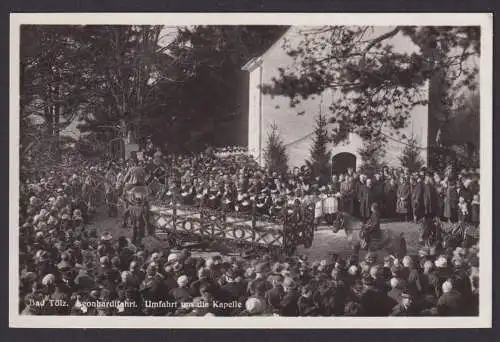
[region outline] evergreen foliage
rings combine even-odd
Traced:
[[[315,135],[312,147],[310,153],[311,153],[310,160],[306,162],[314,177],[320,177],[320,183],[325,184],[329,179],[331,171],[331,152],[327,151],[329,140],[328,123],[325,115],[319,114],[316,120]]]
[[[281,139],[277,125],[273,124],[271,127],[271,131],[268,135],[267,144],[264,157],[267,169],[271,172],[276,172],[279,174],[283,174],[287,172],[288,168],[288,157],[286,151],[286,147]]]
[[[420,155],[421,149],[418,145],[416,140],[411,137],[402,152],[401,156],[398,157],[402,167],[407,168],[412,172],[418,171],[424,166],[424,162]]]

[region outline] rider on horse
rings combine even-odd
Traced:
[[[123,225],[125,228],[128,218],[131,218],[133,223],[133,241],[140,240],[145,234],[145,229],[148,223],[149,204],[148,201],[148,189],[145,182],[146,175],[145,170],[141,167],[136,166],[130,169],[126,177],[127,182],[124,187],[125,200],[127,204],[127,208],[124,214],[123,221]]]

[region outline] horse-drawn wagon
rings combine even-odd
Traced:
[[[266,250],[273,253],[283,253],[287,255],[293,254],[297,246],[302,245],[306,248],[310,248],[313,240],[315,227],[314,220],[314,207],[310,205],[302,205],[298,204],[284,208],[281,213],[275,217],[257,215],[254,210],[251,214],[244,214],[211,209],[202,207],[173,204],[168,205],[156,202],[150,206],[150,223],[154,229],[157,236],[166,235],[168,240],[179,245],[186,241],[194,241],[214,243],[220,242],[232,245],[240,249]]]

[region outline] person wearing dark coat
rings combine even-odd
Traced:
[[[422,278],[417,265],[411,257],[407,256],[403,258],[404,269],[403,273],[406,280],[408,289],[413,293],[418,294],[422,293],[423,289]]]
[[[169,294],[173,299],[175,301],[178,303],[184,303],[189,302],[193,299],[190,293],[188,287],[187,289],[188,281],[187,276],[182,275],[178,278],[177,282],[179,286],[176,288],[169,290]]]
[[[365,184],[361,184],[359,191],[360,213],[362,219],[366,220],[370,217],[371,213],[371,206],[375,201],[375,191],[373,187],[370,179],[367,179]]]
[[[235,300],[237,301],[241,300],[245,297],[246,293],[246,288],[244,283],[236,281],[236,275],[234,271],[228,270],[225,276],[226,280],[226,284],[221,287],[221,294],[224,299],[228,302]]]
[[[401,283],[398,278],[392,278],[390,282],[391,288],[391,289],[387,294],[389,298],[393,301],[393,307],[400,303],[402,299],[403,290],[401,284]]]
[[[444,217],[448,220],[452,222],[456,222],[458,218],[458,207],[459,195],[456,186],[452,182],[448,182],[448,186],[445,190],[444,205]]]
[[[471,215],[470,215],[472,223],[477,226],[479,223],[480,219],[480,208],[479,195],[474,195],[473,198],[471,205]]]
[[[320,313],[320,309],[318,304],[314,302],[313,293],[313,288],[309,285],[307,285],[302,288],[300,297],[297,303],[299,314],[299,316],[318,316]]]
[[[434,184],[432,183],[432,179],[430,175],[426,175],[423,185],[423,197],[424,211],[424,215],[431,218],[437,215],[437,193]]]
[[[384,194],[385,196],[385,180],[381,178],[380,174],[375,174],[375,178],[373,182],[374,200],[377,204],[378,202],[381,213],[385,213],[385,206],[386,200]]]
[[[407,180],[402,177],[399,183],[397,190],[397,199],[396,212],[406,220],[404,221],[408,221],[410,217],[410,197],[411,191],[410,186]]]
[[[374,286],[374,281],[372,277],[366,276],[363,280],[364,289],[363,289],[360,297],[361,311],[361,316],[375,316],[373,317],[387,316],[389,312],[388,308],[389,302],[388,297],[384,293]]]
[[[278,313],[279,311],[281,302],[285,294],[282,284],[282,280],[280,281],[275,283],[273,287],[265,293],[265,297],[267,305],[269,306],[271,311],[274,313]]]
[[[394,218],[396,212],[397,194],[397,186],[394,179],[391,178],[391,179],[385,182],[384,187],[384,210],[383,215],[387,218]]]
[[[424,216],[424,185],[422,180],[421,177],[419,177],[413,187],[411,196],[412,198],[412,209],[414,221],[416,221]]]
[[[390,314],[390,316],[415,316],[419,315],[420,311],[414,300],[413,296],[408,293],[410,291],[403,291],[402,296],[401,302],[395,306]]]
[[[300,295],[297,289],[297,285],[294,280],[290,278],[286,278],[283,283],[283,286],[285,294],[282,299],[280,303],[280,307],[279,314],[280,316],[289,317],[294,317],[299,315],[298,300]]]
[[[439,316],[462,316],[464,312],[463,307],[463,296],[455,289],[454,289],[451,281],[446,281],[443,285],[443,293],[438,300],[436,306]]]
[[[200,268],[198,271],[198,279],[191,283],[190,286],[190,292],[192,296],[193,297],[197,297],[201,295],[200,292],[200,287],[204,287],[208,289],[212,289],[214,288],[214,284],[212,280],[210,278],[210,273],[208,269],[204,268]]]
[[[364,240],[368,243],[373,239],[377,239],[381,236],[380,219],[380,214],[377,203],[373,203],[370,208],[371,214],[369,218],[363,226],[362,229],[362,235]]]

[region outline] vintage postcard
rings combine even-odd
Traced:
[[[10,327],[63,328],[486,328],[492,325],[492,15],[487,13],[249,14],[30,13],[10,15]]]

